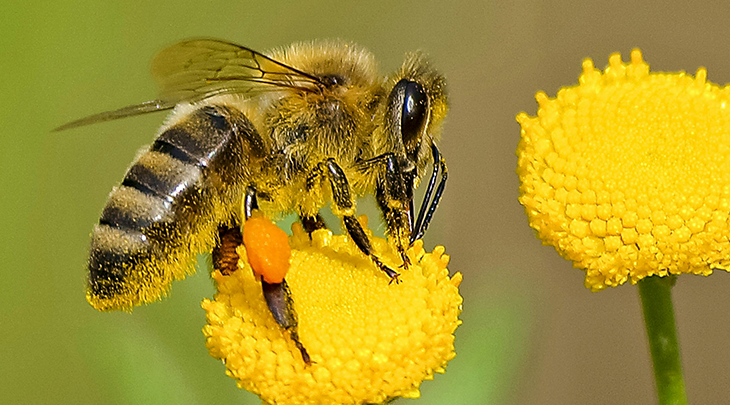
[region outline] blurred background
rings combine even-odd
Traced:
[[[356,2],[327,1],[250,3],[227,1],[82,2],[33,0],[0,4],[0,239],[0,394],[3,403],[160,404],[261,403],[255,396],[239,389],[204,347],[202,298],[213,296],[214,289],[205,270],[173,286],[170,298],[129,313],[97,313],[83,299],[89,234],[113,185],[117,185],[139,147],[150,142],[165,113],[100,124],[60,133],[48,132],[54,127],[77,118],[154,98],[157,90],[148,73],[149,61],[162,48],[187,37],[220,37],[261,51],[301,40],[336,37],[358,42],[377,55],[384,73],[398,68],[406,51],[424,49],[449,79],[451,107],[441,148],[449,164],[450,176],[445,198],[426,238],[427,249],[442,243],[452,257],[450,270],[463,272],[464,320],[456,335],[457,355],[444,374],[422,384],[422,398],[397,404],[599,404],[655,402],[652,373],[636,287],[629,285],[594,294],[583,287],[583,274],[535,238],[518,203],[515,148],[521,132],[514,118],[519,111],[536,112],[535,91],[544,90],[552,97],[561,86],[576,84],[583,58],[592,57],[597,67],[605,67],[610,53],[620,51],[626,60],[631,49],[639,46],[653,70],[695,72],[700,65],[708,68],[710,82],[730,83],[730,5],[722,1],[564,1]],[[722,403],[730,396],[730,387],[722,382],[730,371],[728,274],[719,272],[710,277],[682,276],[674,290],[688,393],[691,403]]]

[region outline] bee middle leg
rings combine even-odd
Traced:
[[[321,229],[326,229],[327,227],[322,216],[318,213],[313,216],[308,215],[300,214],[300,221],[305,231],[309,234],[311,240],[311,234],[315,231]]]
[[[362,253],[369,257],[376,265],[380,269],[390,278],[390,282],[399,282],[399,273],[384,264],[375,253],[370,240],[355,215],[355,206],[352,198],[348,181],[341,167],[331,158],[321,163],[318,167],[319,172],[317,174],[325,177],[329,179],[332,191],[333,201],[334,207],[343,220],[347,232]]]

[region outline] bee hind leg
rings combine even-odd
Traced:
[[[288,331],[293,341],[300,352],[305,363],[311,365],[311,359],[306,349],[299,339],[298,330],[298,318],[293,307],[293,300],[288,286],[285,279],[280,283],[268,283],[261,278],[263,294],[270,312],[279,326]],[[256,195],[256,190],[253,186],[249,186],[245,191],[243,205],[244,217],[247,219],[251,217],[253,210],[258,209],[258,205]],[[240,236],[239,245],[244,243],[242,237]],[[239,229],[238,235],[241,235]],[[223,240],[222,234],[220,239]],[[321,219],[317,214],[317,218]]]
[[[256,189],[252,186],[248,186],[245,191],[243,205],[243,212],[245,219],[251,218],[253,210],[254,210],[259,208],[256,195]]]
[[[230,275],[237,269],[239,256],[236,250],[238,246],[243,245],[243,237],[241,233],[240,225],[234,222],[232,225],[220,225],[218,229],[218,237],[217,242],[211,254],[214,269],[219,271],[224,275]],[[245,192],[244,199],[244,213],[246,220],[250,217],[253,210],[258,208],[254,187],[248,186]]]
[[[239,226],[235,225],[231,227],[221,225],[218,229],[218,241],[211,254],[214,269],[219,270],[224,275],[230,275],[238,268],[239,256],[236,250],[238,246],[243,244],[242,234]]]
[[[293,341],[300,352],[305,363],[311,365],[311,359],[306,349],[300,341],[298,334],[298,319],[296,313],[293,308],[293,302],[289,288],[285,279],[280,283],[271,283],[261,280],[263,292],[268,308],[279,326],[286,330],[288,330]]]

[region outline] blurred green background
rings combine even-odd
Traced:
[[[654,402],[653,381],[635,286],[626,286],[595,294],[583,288],[583,274],[535,239],[518,204],[515,149],[519,136],[515,113],[536,111],[535,91],[544,90],[553,97],[559,87],[576,83],[583,57],[592,57],[598,67],[606,66],[609,53],[620,50],[626,59],[632,47],[640,47],[653,70],[692,72],[706,65],[711,82],[730,83],[730,5],[721,1],[637,1],[373,2],[311,1],[293,5],[288,2],[174,1],[150,2],[42,1],[4,2],[0,7],[0,202],[2,265],[0,278],[0,403],[161,404],[260,403],[257,397],[236,388],[220,363],[208,356],[201,330],[205,318],[199,302],[214,292],[205,270],[174,286],[170,298],[135,310],[133,314],[95,312],[84,300],[85,266],[90,232],[112,187],[117,184],[140,146],[151,141],[164,113],[54,133],[49,130],[70,120],[154,98],[157,89],[147,73],[150,59],[162,48],[187,37],[219,37],[261,50],[303,40],[337,37],[357,42],[375,52],[385,73],[398,67],[406,51],[423,49],[449,78],[452,105],[441,148],[449,163],[450,178],[445,198],[426,240],[427,248],[443,243],[452,257],[450,270],[463,272],[464,322],[456,334],[457,357],[449,364],[447,373],[423,384],[421,404],[600,404]],[[675,295],[689,397],[693,403],[723,403],[730,395],[730,387],[721,382],[730,370],[728,274],[680,277]]]

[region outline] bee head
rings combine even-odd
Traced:
[[[444,77],[433,69],[423,54],[419,53],[408,54],[400,71],[388,82],[391,89],[387,104],[385,117],[386,123],[385,128],[393,145],[397,145],[396,149],[401,151],[401,163],[403,172],[411,172],[416,184],[424,172],[425,167],[431,156],[431,145],[439,142],[442,123],[448,109]]]

